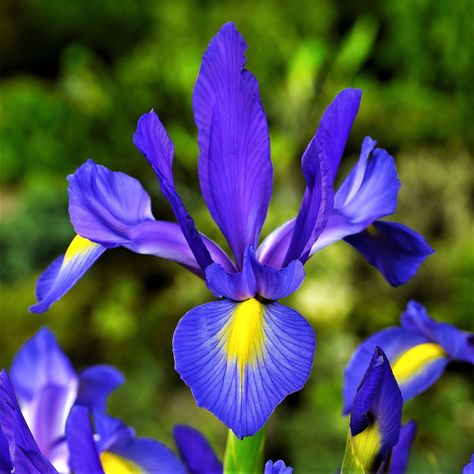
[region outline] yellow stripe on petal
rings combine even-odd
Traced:
[[[425,343],[414,346],[397,358],[392,365],[392,370],[397,382],[402,382],[407,380],[421,370],[427,365],[438,359],[446,357],[446,353],[440,345],[435,343]]]
[[[139,474],[144,472],[138,465],[111,452],[106,451],[100,454],[100,458],[103,470],[104,470],[105,474]]]
[[[224,328],[222,336],[227,339],[225,347],[225,351],[229,360],[235,360],[238,365],[241,379],[243,382],[245,366],[254,363],[262,357],[265,337],[263,328],[264,318],[264,306],[253,298],[239,304],[233,313],[230,323]]]
[[[66,263],[81,253],[85,253],[97,246],[99,246],[99,244],[93,242],[78,235],[76,235],[70,244],[65,254],[64,259],[64,263]]]

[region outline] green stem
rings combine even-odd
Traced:
[[[224,458],[224,474],[261,474],[263,471],[263,456],[265,436],[265,430],[263,427],[256,435],[247,437],[241,440],[236,437],[231,430],[229,430]]]

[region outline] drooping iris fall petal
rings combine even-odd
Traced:
[[[294,310],[275,302],[264,305],[254,298],[241,303],[225,300],[204,304],[189,311],[178,324],[173,340],[173,348],[175,356],[175,366],[185,383],[190,387],[199,406],[207,408],[231,428],[238,437],[253,435],[261,428],[275,408],[287,395],[301,389],[309,378],[315,346],[314,332],[308,323]]]

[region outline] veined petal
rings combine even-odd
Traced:
[[[253,251],[250,256],[252,265],[256,280],[257,293],[266,299],[274,301],[288,296],[297,290],[301,285],[304,279],[305,275],[303,263],[298,259],[291,262],[285,267],[277,270],[267,265],[258,262]]]
[[[155,220],[151,212],[150,198],[137,180],[121,172],[114,172],[89,160],[68,178],[70,182],[69,189],[70,202],[69,207],[71,221],[77,233],[83,237],[109,248],[121,245],[137,253],[154,255],[176,261],[200,276],[204,276],[181,229],[176,223]],[[218,247],[213,241],[201,235],[202,240],[214,259],[230,271],[235,268],[223,250]]]
[[[58,469],[67,466],[67,454],[65,445],[61,442],[63,438],[67,416],[76,398],[78,387],[78,379],[69,360],[58,345],[53,333],[46,328],[41,328],[35,336],[26,342],[14,358],[11,368],[11,374],[12,382],[22,407],[22,411],[28,425],[41,451]]]
[[[195,226],[194,222],[185,207],[175,188],[172,172],[172,163],[174,151],[174,146],[155,112],[153,110],[147,114],[142,115],[138,122],[136,131],[133,138],[135,146],[147,159],[157,175],[162,193],[170,203],[180,227],[202,271],[213,262],[208,250],[204,244],[200,235]]]
[[[350,430],[348,440],[349,445],[346,449],[346,456],[353,459],[364,468],[364,472],[376,472],[382,463],[386,461],[393,447],[398,443],[399,437],[403,403],[401,394],[391,370],[390,365],[383,351],[377,347],[355,396],[351,411]],[[342,472],[346,473],[351,471],[343,466]]]
[[[239,438],[255,434],[265,423],[277,405],[289,394],[301,389],[309,378],[315,347],[315,337],[311,326],[295,311],[278,303],[263,304],[254,299],[239,303],[225,300],[204,304],[189,311],[179,322],[173,340],[176,369],[184,381],[192,390],[198,405],[211,411],[235,432]]]
[[[193,95],[193,106],[198,133],[199,154],[199,175],[202,193],[211,214],[226,238],[234,254],[238,267],[241,268],[244,252],[248,245],[256,245],[267,211],[272,189],[272,169],[267,121],[260,99],[257,80],[245,67],[245,55],[246,45],[243,38],[232,23],[225,24],[210,43],[204,55]]]
[[[286,466],[284,462],[285,461],[279,460],[274,463],[270,460],[268,460],[265,465],[264,470],[264,474],[292,474],[293,470],[290,466]]]
[[[107,401],[109,394],[125,382],[124,376],[114,367],[106,365],[96,365],[86,369],[79,375],[79,389],[76,400],[77,404],[83,405],[91,409],[95,408],[105,410]]]
[[[128,243],[130,239],[130,230],[140,223],[154,220],[151,210],[151,201],[149,196],[137,180],[121,172],[113,172],[103,166],[97,165],[93,160],[89,160],[78,168],[76,172],[68,177],[69,185],[69,211],[72,224],[79,235],[109,248]]]
[[[355,119],[360,103],[361,91],[356,89],[346,89],[337,95],[324,113],[317,131],[304,153],[302,159],[302,169],[307,185],[299,211],[294,223],[290,239],[287,244],[281,245],[280,239],[288,237],[288,228],[274,236],[266,245],[267,247],[273,241],[279,247],[286,247],[286,254],[281,266],[286,266],[290,261],[299,259],[304,263],[309,258],[312,247],[324,229],[333,206],[334,192],[334,181],[350,130]],[[266,262],[275,267],[275,263],[268,258],[261,262]],[[267,248],[268,255],[274,253],[271,249]]]
[[[401,426],[400,434],[398,443],[393,447],[389,473],[392,474],[405,474],[408,463],[412,444],[416,434],[416,424],[413,420]]]
[[[76,474],[105,474],[104,470],[102,466],[96,444],[94,440],[89,410],[85,407],[79,406],[74,406],[71,411],[66,424],[66,437],[70,453],[69,463],[70,469]]]
[[[357,390],[358,384],[365,370],[371,359],[374,350],[378,345],[383,349],[391,363],[393,371],[405,401],[419,394],[433,384],[441,375],[448,361],[447,357],[440,345],[432,343],[422,335],[418,333],[411,333],[397,327],[393,327],[379,331],[360,344],[352,356],[344,372],[344,414],[349,413]]]
[[[52,304],[59,300],[70,288],[74,286],[77,282],[100,256],[103,254],[106,248],[99,244],[95,243],[76,235],[69,246],[65,254],[55,259],[39,278],[36,288],[36,295],[38,302],[29,308],[32,313],[41,313],[48,310]]]
[[[176,425],[173,431],[175,442],[180,454],[181,458],[190,474],[222,474],[223,470],[222,463],[219,461],[206,438],[198,431],[192,427],[181,425]]]
[[[322,232],[326,225],[329,214],[333,206],[334,191],[333,186],[333,179],[330,163],[325,152],[320,149],[316,133],[303,154],[303,172],[307,184],[297,217],[294,222],[293,230],[282,266],[286,266],[289,262],[300,259],[304,264],[309,257],[311,248]]]
[[[317,144],[318,153],[324,155],[329,164],[333,182],[337,173],[344,149],[354,121],[359,109],[362,92],[358,89],[346,89],[339,93],[325,111],[323,115],[315,137]],[[302,167],[305,177],[308,182],[308,175],[313,173],[310,171],[316,164],[317,156],[308,155],[303,157]]]
[[[238,301],[243,301],[252,297],[256,294],[257,290],[256,278],[251,261],[253,250],[249,247],[246,251],[241,272],[226,272],[222,266],[218,264],[213,264],[206,268],[206,283],[211,292],[218,298],[224,297]]]
[[[344,240],[358,250],[370,264],[375,266],[384,276],[392,286],[398,286],[403,284],[415,275],[418,268],[428,256],[434,253],[433,249],[429,246],[423,237],[411,229],[399,223],[376,221],[369,228],[357,234],[347,236]]]
[[[353,354],[345,370],[344,379],[344,414],[349,413],[357,388],[357,384],[370,360],[372,352],[376,346],[380,346],[385,352],[390,362],[392,369],[405,401],[423,392],[439,379],[450,359],[474,363],[474,335],[460,330],[453,326],[446,323],[439,323],[430,318],[424,307],[415,301],[410,301],[401,318],[401,327],[393,327],[385,329],[374,334],[360,344]]]
[[[0,373],[0,435],[3,433],[8,445],[11,462],[16,474],[57,474],[57,472],[51,464],[40,451],[24,419],[16,398],[13,388],[6,372],[3,369]]]

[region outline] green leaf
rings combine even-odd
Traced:
[[[236,437],[231,430],[229,430],[224,460],[224,474],[235,474],[239,473],[246,474],[257,473],[259,474],[263,472],[263,455],[265,435],[263,427],[256,435],[245,438],[241,440]]]

